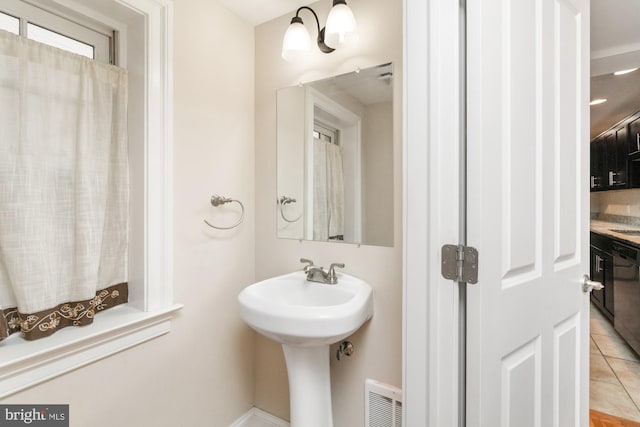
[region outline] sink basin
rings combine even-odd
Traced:
[[[290,427],[333,427],[330,376],[330,356],[329,345],[348,337],[373,315],[373,299],[371,287],[361,279],[342,273],[337,273],[338,283],[333,285],[306,281],[306,273],[300,271],[265,280],[246,287],[238,296],[242,319],[257,332],[281,344],[283,349],[289,382],[290,414]]]
[[[355,277],[346,274],[338,273],[338,284],[332,285],[306,281],[305,273],[300,271],[264,280],[247,287],[238,295],[242,319],[256,331],[271,339],[280,343],[301,346],[315,346],[335,343],[350,335],[372,316],[373,310],[372,289],[367,283]]]

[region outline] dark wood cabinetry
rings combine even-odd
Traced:
[[[592,141],[590,147],[591,179],[591,191],[598,191],[606,188],[607,181],[604,177],[606,171],[605,160],[605,154],[604,137],[598,137]]]
[[[628,162],[629,188],[640,188],[640,116],[630,122],[628,128],[627,146],[628,148]]]
[[[627,183],[628,151],[628,142],[627,138],[628,134],[628,125],[624,125],[614,130],[615,132],[613,153],[614,153],[613,163],[609,169],[609,186],[614,189],[621,188],[628,188]]]
[[[628,136],[628,154],[631,156],[636,155],[640,155],[640,117],[639,117],[629,123]]]
[[[612,239],[597,233],[591,232],[590,237],[591,244],[590,267],[591,279],[601,283],[605,286],[603,290],[592,291],[591,296],[592,301],[609,319],[613,321],[614,315],[614,296],[613,257],[611,251],[612,243]]]
[[[592,290],[591,298],[593,302],[609,319],[613,321],[614,314],[613,281],[613,259],[612,255],[596,247],[591,246],[591,276],[592,280],[600,282],[604,285],[604,290]]]
[[[611,190],[640,187],[640,112],[626,118],[592,140],[590,149],[591,161],[591,191]]]

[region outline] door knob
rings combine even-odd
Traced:
[[[585,274],[583,277],[583,290],[585,293],[589,293],[593,290],[600,290],[604,289],[604,286],[599,282],[590,280],[589,276]]]

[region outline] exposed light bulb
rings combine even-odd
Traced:
[[[607,102],[607,99],[599,98],[597,99],[592,100],[589,104],[591,106],[598,105]]]

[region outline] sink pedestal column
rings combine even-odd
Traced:
[[[330,357],[328,345],[313,347],[300,347],[282,344],[286,362],[289,383],[291,427],[333,427],[330,379]]]

